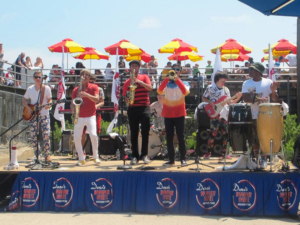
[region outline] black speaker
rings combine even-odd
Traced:
[[[199,108],[201,109],[197,108],[197,119],[198,129],[210,129],[210,118],[206,112],[204,107]]]
[[[223,135],[221,131],[218,131],[215,137],[214,138],[214,143],[211,150],[211,156],[214,157],[218,157],[222,156],[223,153],[222,150],[227,147],[224,146],[224,141],[225,135]]]
[[[201,157],[207,153],[209,152],[209,148],[208,141],[210,135],[208,130],[206,129],[198,129],[197,134],[196,147],[197,155]]]
[[[100,135],[99,138],[99,145],[98,149],[99,155],[115,155],[118,148],[119,149],[121,153],[121,149],[119,147],[119,142],[117,138],[115,139],[113,139],[109,136],[111,135]]]
[[[74,131],[72,130],[66,130],[62,132],[61,141],[61,153],[66,154],[71,154],[69,147],[69,142],[71,137],[72,139],[71,135],[74,135]]]

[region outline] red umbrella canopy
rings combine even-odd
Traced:
[[[184,43],[181,39],[175,38],[177,39],[174,39],[169,43],[161,47],[158,51],[160,53],[176,53],[185,52],[189,52],[193,51],[198,52],[198,49],[195,47],[185,42]]]
[[[103,59],[108,60],[109,58],[109,56],[108,55],[104,55],[104,54],[98,51],[94,48],[90,47],[86,47],[88,48],[85,48],[85,52],[80,53],[75,56],[74,57],[74,58],[79,59],[85,60],[92,59],[96,59],[98,60]]]
[[[71,39],[70,38],[66,38],[60,42],[49,47],[47,48],[52,52],[62,53],[64,51],[66,53],[85,52],[84,47],[75,42]]]
[[[221,55],[221,60],[222,58],[227,60],[228,61],[240,61],[242,62],[246,60],[249,60],[250,56],[242,54],[243,53],[238,53],[240,54],[225,54]]]
[[[293,51],[294,54],[297,54],[297,46],[294,44],[285,39],[281,39],[276,43],[271,45],[271,50],[273,53],[273,55],[285,55],[289,54],[289,51]],[[263,52],[267,54],[269,53],[269,49],[267,48],[262,51],[265,51]]]
[[[250,48],[237,42],[235,39],[228,39],[223,43],[212,49],[211,50],[212,53],[216,54],[217,48],[219,48],[222,55],[223,54],[240,54],[238,53],[246,54],[251,53],[253,50]]]
[[[111,55],[116,55],[117,53],[117,48],[118,50],[118,55],[132,55],[130,56],[136,55],[140,55],[144,52],[140,48],[131,43],[127,40],[123,39],[117,43],[112,45],[105,48],[105,51]]]

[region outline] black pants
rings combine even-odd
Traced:
[[[148,154],[148,144],[149,140],[150,122],[150,107],[148,106],[145,106],[141,107],[129,107],[128,110],[128,116],[130,128],[131,136],[131,142],[132,156],[137,158],[138,160],[140,157],[147,156]],[[139,128],[139,124],[141,124],[142,144],[141,152],[141,156],[139,156],[138,149],[138,140]]]
[[[180,158],[181,160],[185,160],[186,150],[185,139],[184,135],[184,131],[185,117],[183,116],[184,117],[172,118],[165,118],[165,123],[166,135],[167,145],[169,160],[172,162],[174,162],[175,153],[174,148],[173,142],[174,132],[174,126],[176,129],[176,133],[178,138],[179,146]]]

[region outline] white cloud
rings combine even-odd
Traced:
[[[15,12],[11,12],[4,14],[0,16],[0,22],[4,22],[5,20],[13,18],[17,16],[18,14]]]
[[[211,20],[215,22],[230,23],[250,23],[252,20],[250,16],[242,15],[238,15],[240,16],[214,16],[210,17],[210,21]]]
[[[153,29],[162,27],[162,25],[159,19],[155,18],[144,18],[140,23],[138,27],[138,28],[143,29]]]

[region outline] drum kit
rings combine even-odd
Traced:
[[[251,160],[249,144],[253,139],[252,126],[255,126],[252,121],[251,105],[244,103],[238,103],[236,104],[231,104],[229,109],[228,122],[228,129],[229,143],[234,154],[243,153],[248,153],[248,156],[241,156],[235,164],[229,167],[225,167],[226,159],[225,156],[224,166],[217,169],[224,169],[222,170],[235,169],[265,169],[267,166],[267,158],[270,157],[270,171],[272,171],[273,159],[274,154],[278,154],[281,147],[283,158],[285,158],[282,146],[283,128],[283,112],[281,108],[281,104],[275,103],[264,103],[259,105],[259,111],[257,119],[257,131],[260,147],[259,151],[256,157],[255,163]]]

